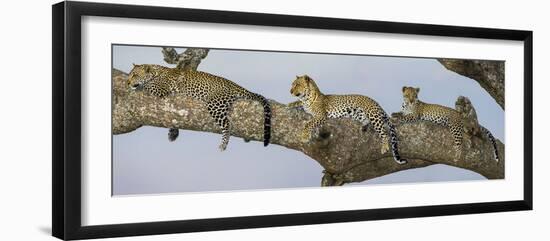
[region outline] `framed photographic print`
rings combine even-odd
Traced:
[[[53,235],[62,239],[78,239],[343,222],[523,210],[532,210],[532,31],[527,31],[283,15],[67,1],[53,5]]]

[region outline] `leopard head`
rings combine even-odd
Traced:
[[[138,90],[142,89],[145,84],[153,79],[155,75],[154,72],[153,67],[150,65],[145,64],[141,65],[135,65],[134,63],[133,68],[129,74],[129,76],[127,82],[128,87],[134,90]]]
[[[311,79],[308,75],[304,75],[302,76],[296,76],[296,79],[293,81],[292,86],[290,92],[293,95],[301,99],[307,98],[306,99],[318,94],[319,90],[312,78]]]
[[[404,104],[407,105],[411,105],[415,104],[418,100],[418,94],[420,89],[418,88],[404,86],[402,89],[403,95]]]

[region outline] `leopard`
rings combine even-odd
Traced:
[[[133,91],[143,91],[147,93],[160,98],[164,98],[170,95],[181,95],[195,99],[205,103],[209,113],[221,130],[222,138],[219,148],[222,151],[226,150],[229,141],[230,133],[230,121],[229,119],[233,104],[239,99],[257,101],[262,104],[264,113],[263,134],[263,142],[264,146],[268,146],[271,136],[271,106],[268,100],[262,95],[251,92],[228,79],[205,72],[194,70],[184,70],[153,64],[143,64],[139,65],[133,64],[133,67],[129,74],[127,84]],[[173,132],[173,127],[169,132]]]
[[[301,108],[312,117],[306,124],[300,135],[300,141],[306,143],[310,141],[312,132],[323,125],[328,119],[349,118],[362,124],[361,131],[366,132],[371,124],[380,139],[381,145],[380,153],[384,154],[391,148],[393,159],[399,164],[404,164],[408,161],[401,157],[398,148],[398,139],[395,127],[386,113],[376,101],[364,95],[326,95],[322,93],[313,79],[309,75],[296,76],[292,84],[290,91],[291,95],[296,96],[298,100],[287,105],[288,108]]]
[[[455,150],[455,161],[458,161],[460,157],[462,149],[462,144],[465,131],[465,124],[462,115],[456,110],[442,105],[426,103],[419,100],[418,95],[421,88],[404,86],[402,89],[403,98],[402,109],[402,116],[399,117],[400,122],[405,123],[411,123],[421,121],[426,121],[447,127],[450,131],[453,137],[453,146]],[[480,131],[485,134],[491,143],[493,148],[493,155],[496,162],[500,161],[496,140],[490,131],[479,124]]]

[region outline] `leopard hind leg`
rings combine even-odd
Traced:
[[[234,101],[233,99],[221,99],[223,100],[211,101],[207,103],[207,107],[210,114],[214,119],[214,120],[221,130],[222,138],[221,144],[219,146],[219,150],[224,151],[227,147],[230,136],[230,129],[229,114],[231,106]]]
[[[451,132],[453,136],[453,143],[454,143],[453,147],[455,151],[455,154],[454,161],[457,162],[461,159],[462,151],[463,132],[462,127],[451,127]]]
[[[390,150],[390,146],[389,139],[387,133],[385,129],[385,124],[383,119],[383,115],[379,113],[373,113],[368,115],[368,118],[369,122],[372,126],[380,138],[381,148],[380,152],[383,154]]]
[[[367,132],[370,125],[370,121],[369,119],[365,117],[366,118],[364,118],[361,120],[360,120],[362,124],[361,130],[363,133]]]
[[[406,159],[401,158],[398,148],[398,140],[395,128],[386,114],[382,111],[374,111],[366,115],[363,112],[353,118],[360,121],[363,125],[361,129],[364,132],[366,132],[371,124],[381,140],[381,153],[383,154],[390,150],[392,151],[392,155],[395,161],[400,164],[408,163]]]
[[[347,110],[348,116],[355,120],[360,121],[362,124],[361,130],[363,133],[367,132],[372,123],[372,125],[379,136],[382,139],[381,144],[382,142],[381,153],[383,154],[389,150],[389,147],[386,135],[384,131],[382,131],[382,125],[378,124],[377,124],[376,120],[375,115],[369,114],[366,113],[363,108],[351,108]]]

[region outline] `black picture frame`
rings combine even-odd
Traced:
[[[298,16],[176,8],[80,2],[61,2],[52,6],[53,38],[52,42],[53,116],[53,148],[52,165],[53,181],[52,210],[53,236],[63,239],[80,239],[176,233],[236,229],[300,225],[373,220],[510,211],[532,210],[532,72],[532,31],[528,31],[482,28],[421,24]],[[270,26],[292,27],[318,29],[359,31],[434,36],[442,36],[524,41],[524,194],[522,200],[413,207],[360,210],[347,210],[327,212],[203,219],[91,226],[82,226],[81,221],[81,87],[81,20],[82,16],[97,16],[144,19],[151,19]]]

